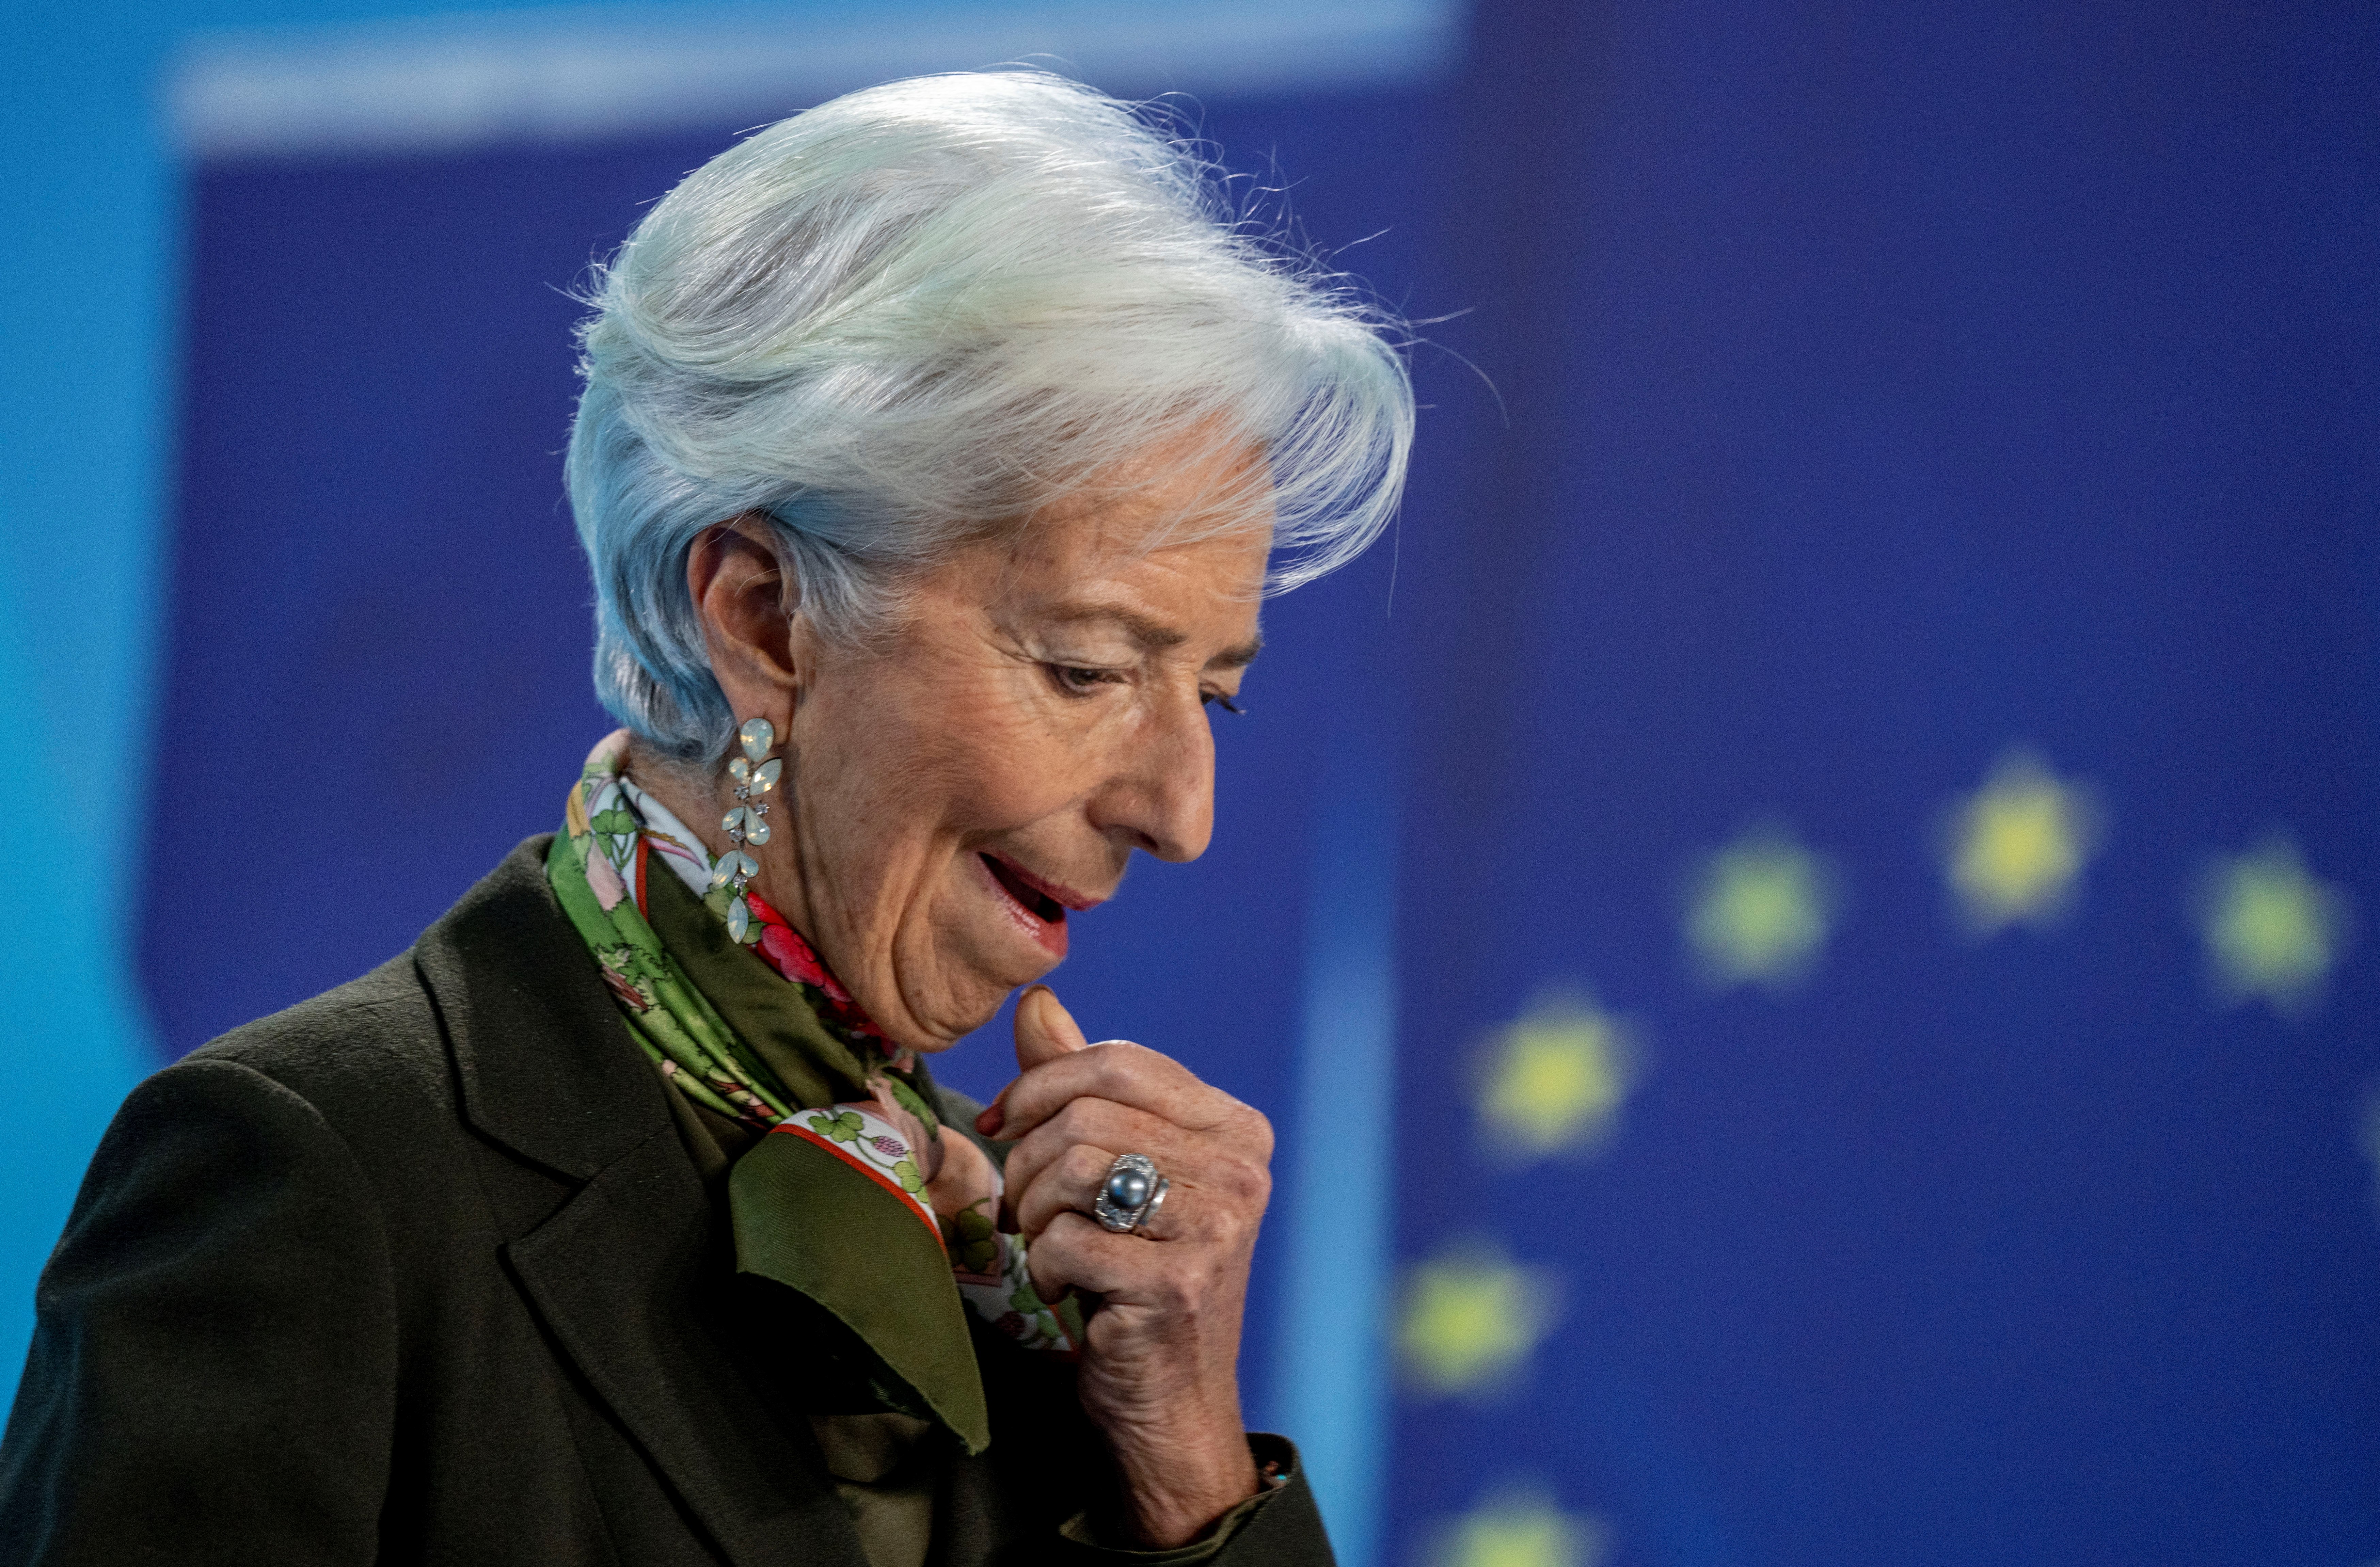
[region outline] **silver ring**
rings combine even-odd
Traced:
[[[1158,1210],[1170,1188],[1170,1183],[1146,1155],[1129,1152],[1115,1159],[1094,1197],[1093,1215],[1107,1231],[1122,1233],[1138,1230]]]

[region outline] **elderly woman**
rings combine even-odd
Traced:
[[[398,958],[359,980],[228,1036],[148,1080],[115,1119],[41,1287],[39,1332],[0,1457],[0,1556],[12,1563],[947,1563],[1081,1560],[1322,1563],[1330,1552],[1287,1442],[1244,1431],[1233,1367],[1271,1141],[1265,1119],[1139,1043],[1091,1043],[1046,988],[1016,1009],[1017,1075],[987,1109],[938,1087],[926,1064],[1065,955],[1071,918],[1115,893],[1133,851],[1189,861],[1211,833],[1211,706],[1230,707],[1257,650],[1259,598],[1361,550],[1394,504],[1413,419],[1402,362],[1358,306],[1234,225],[1204,165],[1123,106],[1060,79],[1018,72],[915,79],[853,94],[756,134],[692,175],[650,213],[600,283],[568,463],[569,492],[597,589],[596,686],[623,729],[594,747],[552,835],[528,841]]]

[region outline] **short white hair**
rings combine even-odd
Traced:
[[[689,547],[707,528],[747,515],[768,518],[798,579],[802,608],[829,637],[862,638],[880,625],[905,577],[965,542],[1160,447],[1263,451],[1261,499],[1274,516],[1272,590],[1296,586],[1354,557],[1387,526],[1402,488],[1414,422],[1412,393],[1393,323],[1351,286],[1242,218],[1219,171],[1166,118],[1043,72],[1014,70],[908,79],[843,96],[753,134],[688,176],[653,209],[596,279],[566,471],[569,495],[597,589],[596,686],[606,707],[641,740],[680,760],[716,762],[736,723],[713,677],[685,574]]]

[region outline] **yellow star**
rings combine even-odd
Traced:
[[[1409,1278],[1398,1333],[1399,1348],[1413,1379],[1427,1391],[1444,1394],[1475,1391],[1497,1382],[1529,1355],[1552,1328],[1557,1313],[1553,1289],[1537,1271],[1516,1265],[1491,1248],[1475,1245],[1455,1249],[1415,1267]]]
[[[1491,1498],[1475,1510],[1458,1518],[1445,1530],[1436,1558],[1438,1567],[1598,1567],[1609,1554],[1609,1534],[1598,1518],[1564,1512],[1542,1491],[1514,1488]]]
[[[1637,1055],[1625,1026],[1582,995],[1557,993],[1541,999],[1527,1014],[1498,1033],[1488,1050],[1479,1109],[1483,1134],[1492,1153],[1526,1160],[1571,1148],[1597,1147],[1608,1138],[1636,1075]]]
[[[1755,826],[1702,862],[1691,879],[1685,933],[1702,977],[1716,990],[1754,982],[1780,992],[1809,975],[1821,954],[1836,912],[1838,879],[1827,860],[1802,846],[1780,827]]]
[[[2227,1000],[2235,1002],[2260,998],[2284,1015],[2301,1015],[2314,1005],[2350,934],[2353,906],[2345,893],[2310,875],[2295,844],[2284,834],[2275,832],[2244,856],[2215,857],[2199,879],[2195,905],[2215,984]]]
[[[2044,929],[2053,925],[2070,905],[2075,881],[2096,844],[2098,815],[2089,791],[2077,784],[2060,782],[2031,751],[2020,748],[2002,758],[1979,792],[1954,807],[1949,832],[1949,881],[1971,931],[1986,938],[2016,923]]]

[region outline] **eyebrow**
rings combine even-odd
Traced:
[[[1143,651],[1155,652],[1176,647],[1188,639],[1186,634],[1134,610],[1116,605],[1081,605],[1060,608],[1050,613],[1050,618],[1062,624],[1077,624],[1089,621],[1107,621],[1121,626]],[[1208,665],[1228,669],[1244,668],[1254,662],[1263,648],[1263,638],[1260,635],[1216,655]]]

